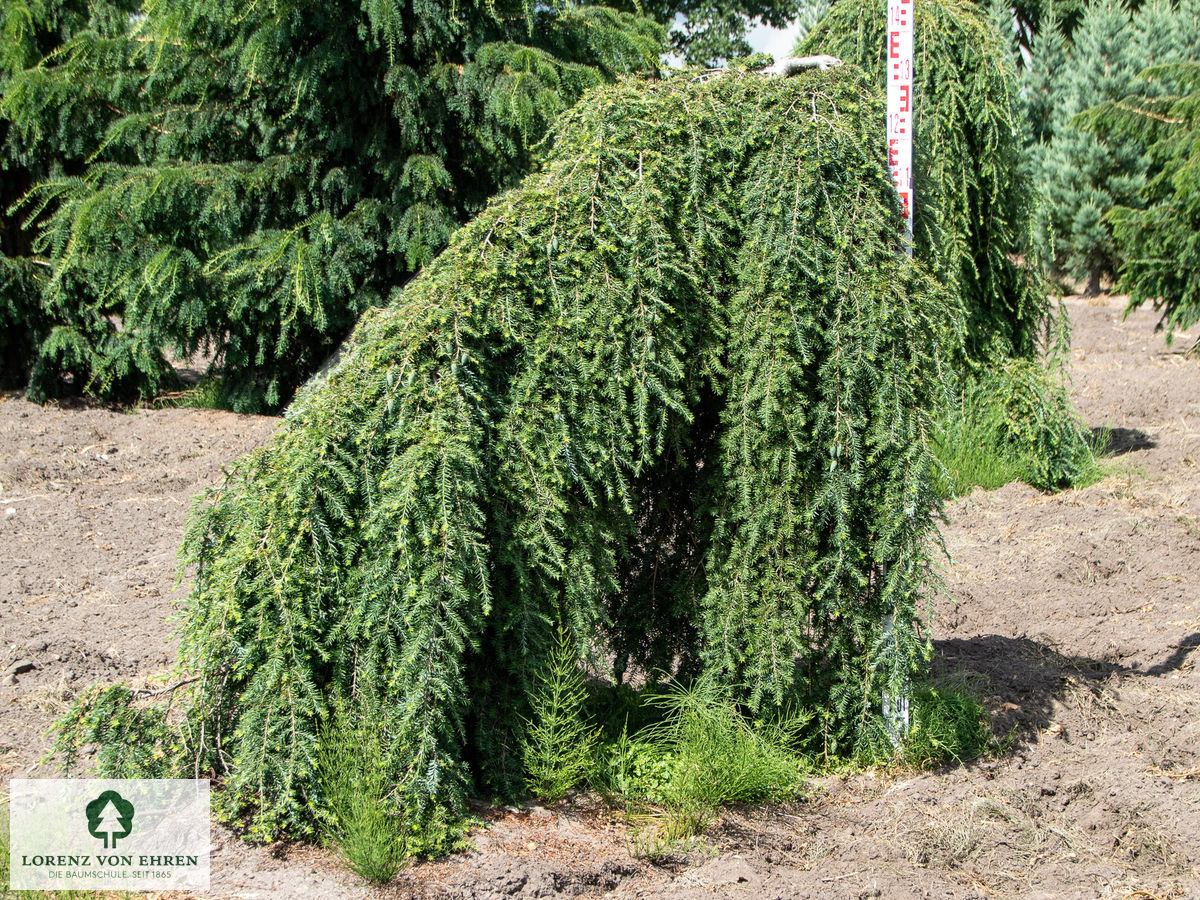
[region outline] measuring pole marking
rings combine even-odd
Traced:
[[[899,196],[906,223],[907,253],[912,254],[913,214],[913,179],[912,175],[913,111],[912,99],[914,32],[914,0],[888,0],[887,76],[887,141],[889,170]]]

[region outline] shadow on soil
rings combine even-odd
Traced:
[[[1158,442],[1150,435],[1142,430],[1122,427],[1095,427],[1090,429],[1093,447],[1100,456],[1120,456],[1133,452],[1155,448]]]
[[[1036,741],[1039,734],[1051,724],[1055,700],[1062,701],[1068,693],[1086,691],[1098,702],[1106,704],[1104,683],[1113,675],[1121,677],[1161,677],[1181,668],[1189,656],[1200,647],[1200,631],[1183,638],[1162,661],[1148,667],[1127,666],[1086,657],[1062,654],[1050,644],[1030,639],[988,635],[965,639],[950,639],[935,641],[933,668],[935,676],[970,679],[981,675],[985,681],[981,700],[993,708],[992,727],[997,735],[1011,734],[1018,744]]]

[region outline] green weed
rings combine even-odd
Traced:
[[[972,417],[956,415],[944,422],[935,435],[934,452],[944,471],[939,474],[938,489],[947,499],[968,494],[977,486],[987,490],[994,490],[1020,478],[1028,463],[1005,447],[994,444],[992,427],[979,422]]]
[[[937,474],[939,493],[948,498],[968,494],[976,485],[990,490],[1019,479],[1041,490],[1051,491],[1094,484],[1102,475],[1095,448],[1095,439],[1083,425],[1074,409],[1063,373],[1039,360],[1007,360],[995,364],[988,372],[969,377],[957,402],[947,411],[934,434],[933,447],[942,470]]]
[[[628,809],[638,807],[663,796],[672,775],[674,758],[658,743],[630,737],[628,731],[622,731],[618,738],[597,747],[593,769],[590,778],[591,784],[607,802],[621,804]]]
[[[736,803],[786,801],[800,795],[807,764],[791,749],[809,717],[797,714],[774,722],[751,723],[720,689],[706,680],[688,686],[676,684],[671,690],[650,700],[665,713],[661,722],[642,731],[640,744],[668,762],[666,778],[651,795],[665,811],[659,834],[669,843],[699,834],[711,823],[722,807]]]
[[[938,493],[947,498],[960,497],[980,486],[986,491],[994,491],[1012,481],[1019,481],[1026,464],[1005,449],[990,444],[991,431],[976,422],[957,416],[943,424],[934,441],[934,453],[944,469],[938,480]]]
[[[194,387],[183,392],[178,405],[185,408],[231,409],[222,381],[218,378],[210,378],[203,380]]]
[[[567,629],[560,629],[555,646],[548,658],[546,668],[531,698],[531,715],[526,724],[522,752],[530,791],[544,800],[555,802],[583,780],[585,775],[592,766],[598,739],[597,731],[587,724],[584,716],[585,688],[573,642]]]
[[[177,391],[161,394],[146,402],[151,408],[195,408],[228,410],[232,409],[229,399],[220,377],[210,376],[204,378],[195,384]]]

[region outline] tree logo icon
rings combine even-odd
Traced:
[[[104,849],[115,849],[117,839],[127,838],[132,831],[134,812],[134,806],[114,790],[106,790],[86,806],[86,813],[89,833],[94,837],[104,839]]]

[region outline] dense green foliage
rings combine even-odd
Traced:
[[[1137,82],[1143,94],[1103,105],[1084,116],[1088,124],[1106,139],[1123,136],[1147,143],[1152,172],[1139,207],[1116,207],[1107,214],[1123,259],[1118,285],[1130,295],[1130,309],[1150,300],[1160,312],[1170,340],[1175,331],[1190,328],[1200,319],[1200,62],[1149,69]],[[1194,34],[1200,36],[1200,16],[1193,20]],[[1165,82],[1171,87],[1165,92],[1160,86]]]
[[[1030,63],[1021,74],[1021,109],[1026,139],[1033,145],[1047,144],[1053,135],[1053,121],[1060,98],[1055,94],[1055,84],[1066,63],[1067,41],[1054,19],[1049,19],[1033,41],[1030,52]]]
[[[36,246],[52,263],[42,303],[54,329],[41,347],[33,394],[57,391],[65,374],[102,396],[156,393],[172,375],[163,354],[186,356],[207,347],[234,409],[274,408],[329,356],[365,309],[385,301],[389,293],[442,248],[453,229],[529,168],[529,148],[585,89],[625,72],[657,70],[661,29],[649,20],[597,6],[430,2],[413,7],[391,0],[203,2],[183,5],[150,0],[129,39],[109,41],[92,32],[76,35],[62,51],[9,81],[1,110],[24,140],[36,144],[62,119],[99,104],[113,121],[92,121],[94,160],[86,169],[43,179],[26,208],[46,218]]]
[[[801,44],[829,11],[831,4],[830,0],[807,0],[801,7],[796,19],[795,24],[797,35],[797,47]]]
[[[996,3],[995,5],[1011,11],[1015,32],[1019,45],[1029,51],[1040,38],[1049,33],[1055,33],[1066,39],[1070,39],[1082,18],[1086,4],[1085,0],[1020,0],[1015,3]]]
[[[976,361],[995,354],[1033,357],[1047,321],[1048,303],[1038,278],[1018,261],[1033,257],[1030,237],[1034,196],[1021,139],[1016,74],[1009,51],[986,11],[965,0],[917,0],[915,21],[914,100],[915,252],[947,286],[961,296],[967,312],[967,353]],[[800,53],[828,53],[875,73],[881,86],[885,76],[885,17],[873,6],[840,0],[796,50]]]
[[[530,151],[556,116],[588,87],[621,74],[657,71],[664,25],[670,25],[670,48],[694,64],[747,54],[746,27],[758,20],[781,27],[795,10],[779,0],[666,0],[650,6],[620,1],[612,9],[566,0],[552,4],[438,3],[410,6],[390,0],[171,3],[122,0],[14,0],[0,8],[4,44],[0,82],[0,167],[4,168],[3,209],[15,208],[0,236],[0,318],[5,382],[29,384],[33,399],[82,390],[115,401],[154,395],[176,381],[169,360],[205,351],[223,404],[243,411],[276,409],[335,350],[365,308],[380,303],[444,245],[449,233],[529,169]],[[36,185],[34,197],[14,207]]]
[[[100,771],[123,773],[123,777],[146,778],[165,778],[179,771],[179,759],[185,743],[168,723],[171,703],[148,703],[145,691],[134,691],[124,684],[95,686],[77,697],[59,724],[53,751],[62,758],[64,770],[69,770],[77,764],[80,756],[90,744],[98,747],[95,762]]]
[[[332,697],[364,698],[373,708],[411,822],[459,802],[468,789],[516,793],[525,787],[519,734],[562,621],[582,655],[598,650],[597,636],[622,649],[619,665],[646,666],[667,653],[764,712],[790,702],[828,704],[834,725],[849,745],[870,719],[881,686],[902,684],[928,652],[919,627],[936,509],[928,411],[944,404],[942,376],[962,338],[956,302],[900,253],[898,208],[883,161],[879,97],[862,75],[850,67],[778,80],[737,73],[597,90],[567,114],[539,172],[488,206],[390,304],[366,313],[338,365],[299,395],[274,442],[242,460],[193,517],[185,547],[197,575],[185,612],[181,657],[192,678],[185,726],[189,762],[225,777],[225,814],[245,816],[256,835],[308,829],[320,730]],[[880,628],[885,613],[896,617],[889,637]]]
[[[1043,490],[1055,490],[1092,483],[1099,475],[1086,429],[1074,409],[1061,363],[1051,360],[1048,365],[1040,360],[1010,360],[998,365],[993,371],[967,381],[962,407],[973,426],[992,432],[987,446],[997,447],[1011,459],[1020,460],[1020,479]]]
[[[21,385],[36,360],[38,347],[48,334],[49,320],[40,302],[41,291],[50,274],[48,266],[32,252],[37,225],[12,208],[37,180],[80,173],[87,155],[98,146],[101,132],[114,115],[95,98],[81,93],[62,109],[44,114],[36,128],[16,127],[0,112],[0,386]],[[75,40],[89,40],[99,47],[112,46],[127,28],[129,12],[137,6],[133,0],[8,0],[0,5],[0,104],[10,91],[9,79]],[[78,285],[70,288],[77,301],[81,296]]]
[[[581,715],[580,659],[614,677],[666,668],[693,686],[659,724],[616,747],[616,766],[592,771],[596,783],[630,784],[655,735],[672,748],[650,777],[683,833],[702,826],[718,803],[797,788],[798,708],[812,708],[826,753],[873,752],[888,743],[876,717],[881,689],[901,690],[929,653],[922,617],[939,499],[933,423],[990,360],[1014,373],[987,406],[1003,413],[995,442],[1051,439],[1039,483],[1058,484],[1057,454],[1079,427],[1052,390],[1037,359],[1049,312],[1034,277],[1019,264],[1032,230],[1009,54],[984,12],[953,0],[923,0],[917,159],[924,161],[914,263],[903,254],[896,200],[885,166],[878,79],[851,67],[775,81],[744,70],[595,89],[563,117],[534,176],[496,199],[384,307],[368,309],[336,365],[299,393],[275,441],[241,461],[193,515],[184,548],[196,578],[183,615],[184,720],[167,739],[187,747],[172,760],[222,776],[221,811],[260,837],[308,831],[330,803],[320,773],[329,720],[347,705],[370,710],[398,816],[425,847],[469,793],[558,795],[583,777],[594,739]],[[819,23],[811,47],[876,66],[883,30],[843,2]],[[841,17],[850,22],[837,47],[818,42]],[[736,784],[705,774],[721,753]],[[358,818],[374,829],[378,802]]]

